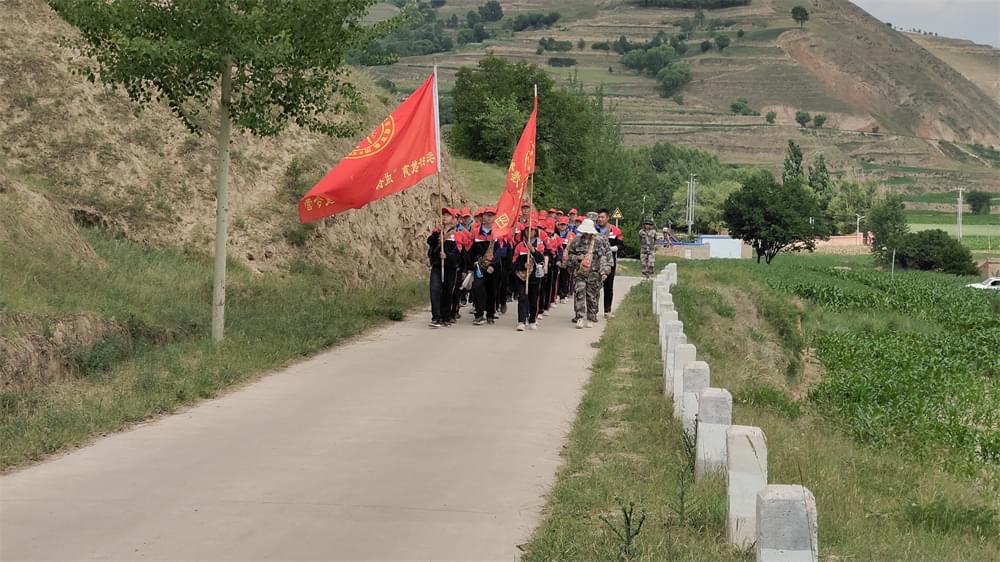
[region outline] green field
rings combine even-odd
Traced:
[[[769,482],[803,484],[816,495],[819,514],[819,547],[822,560],[928,560],[953,562],[994,559],[1000,550],[1000,515],[996,501],[1000,488],[1000,411],[995,407],[1000,391],[1000,356],[990,352],[1000,347],[1000,298],[962,288],[967,279],[916,272],[890,274],[871,270],[868,257],[849,258],[780,256],[771,267],[738,261],[681,262],[674,298],[689,339],[712,368],[712,386],[730,389],[734,397],[734,423],[763,427],[768,441]],[[669,399],[662,397],[662,371],[654,318],[649,310],[650,284],[635,288],[606,332],[564,454],[565,462],[544,512],[544,520],[528,544],[524,560],[623,560],[736,561],[753,559],[752,551],[739,551],[725,545],[725,483],[722,477],[693,482],[693,455],[684,442]],[[622,528],[621,503],[635,503],[635,514],[645,513],[645,524],[626,556],[611,526]]]
[[[479,206],[495,205],[504,189],[506,178],[504,169],[498,166],[466,159],[457,156],[449,159],[448,164],[452,164],[463,178],[466,186],[466,192],[471,202]]]

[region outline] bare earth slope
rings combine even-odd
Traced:
[[[0,174],[71,212],[79,221],[109,227],[132,239],[159,246],[177,246],[209,255],[214,234],[214,140],[191,136],[163,106],[152,106],[140,112],[122,93],[108,91],[72,72],[74,53],[62,45],[63,39],[76,37],[72,28],[55,15],[42,0],[10,0],[0,3],[0,161]],[[277,138],[264,140],[237,134],[232,151],[230,254],[257,270],[274,270],[297,258],[325,263],[357,282],[373,275],[411,270],[423,262],[423,234],[432,224],[439,204],[434,179],[404,193],[327,220],[314,230],[302,229],[297,224],[296,200],[353,146],[354,140],[325,138],[293,127]],[[397,100],[373,85],[368,75],[358,72],[354,77],[366,94],[368,109],[362,118],[366,132],[392,109]],[[462,200],[457,180],[449,173],[445,179],[445,199],[454,205]]]
[[[995,102],[1000,103],[1000,50],[987,45],[981,45],[965,40],[915,34],[907,34],[911,39],[948,64],[978,86],[981,90],[991,96]]]

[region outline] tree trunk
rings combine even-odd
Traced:
[[[216,343],[222,342],[224,336],[225,312],[226,261],[228,214],[228,195],[227,190],[230,154],[230,145],[231,123],[229,108],[231,96],[231,88],[232,58],[226,55],[222,62],[220,110],[220,124],[217,138],[218,152],[216,170],[217,207],[212,310],[212,340]]]

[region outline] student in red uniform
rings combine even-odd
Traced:
[[[484,208],[481,223],[474,223],[472,232],[473,242],[470,256],[474,278],[472,292],[475,308],[475,316],[474,325],[478,326],[495,323],[497,308],[497,278],[502,257],[502,248],[496,242],[492,233],[495,210],[490,208]]]
[[[558,230],[557,234],[561,241],[561,250],[558,265],[559,270],[558,277],[558,301],[560,304],[565,302],[571,292],[573,272],[566,267],[567,263],[565,250],[575,237],[575,235],[570,229],[570,220],[568,216],[563,216],[558,223]]]
[[[559,266],[563,253],[563,245],[564,239],[559,235],[556,221],[553,221],[553,231],[549,239],[548,245],[551,255],[548,272],[549,282],[549,288],[548,286],[550,308],[555,308],[558,304],[558,288],[562,271]]]
[[[580,221],[577,221],[578,215],[577,209],[573,208],[567,213],[567,217],[569,221],[569,228],[571,232],[575,235],[577,231],[577,227]]]
[[[543,247],[539,238],[535,235],[529,245],[523,241],[518,244],[514,252],[515,256],[513,266],[515,273],[514,287],[518,302],[518,319],[517,330],[522,332],[526,329],[537,330],[538,298],[541,278],[537,274],[544,261]]]
[[[612,266],[611,271],[604,281],[603,287],[604,295],[604,315],[606,319],[611,317],[611,313],[614,291],[614,282],[616,270],[618,253],[620,249],[624,244],[622,234],[619,228],[609,223],[609,210],[605,208],[598,211],[597,216],[597,229],[599,234],[607,238],[612,252]]]
[[[430,262],[430,296],[432,313],[431,328],[439,328],[453,323],[453,311],[452,300],[459,258],[459,252],[456,240],[455,222],[457,211],[445,207],[442,211],[443,235],[440,227],[436,227],[427,240],[428,248],[427,254]],[[442,246],[442,235],[444,240]]]

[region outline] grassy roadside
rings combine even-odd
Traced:
[[[796,367],[793,350],[804,351],[806,344],[792,327],[809,320],[800,302],[750,282],[743,291],[717,283],[705,269],[686,262],[675,298],[689,338],[711,365],[713,386],[725,387],[735,394],[735,423],[762,426],[769,441],[770,482],[804,484],[816,494],[819,511],[822,560],[872,560],[985,561],[1000,560],[1000,517],[995,492],[979,486],[974,478],[958,475],[920,462],[905,451],[861,445],[848,438],[836,423],[820,415],[806,399],[806,389],[823,373],[807,352]],[[566,462],[550,495],[542,523],[529,542],[525,560],[622,560],[619,542],[600,516],[621,524],[618,497],[637,504],[636,510],[648,514],[629,560],[753,560],[752,553],[736,551],[724,544],[725,498],[721,479],[693,484],[689,459],[668,401],[662,397],[662,378],[655,322],[649,306],[651,284],[645,283],[633,290],[606,332],[564,454]]]
[[[217,394],[230,387],[325,348],[386,321],[402,319],[405,312],[424,298],[423,282],[403,279],[361,290],[347,290],[332,273],[308,263],[294,263],[288,273],[256,275],[235,263],[230,263],[227,306],[227,339],[217,350],[207,341],[212,268],[210,260],[172,250],[152,250],[91,230],[86,238],[106,264],[84,263],[71,267],[33,251],[24,253],[15,248],[0,248],[4,268],[0,269],[0,320],[26,317],[43,324],[85,312],[127,328],[69,356],[71,376],[48,384],[20,384],[0,390],[0,469],[8,469],[89,440],[95,435],[121,429],[131,424]]]

